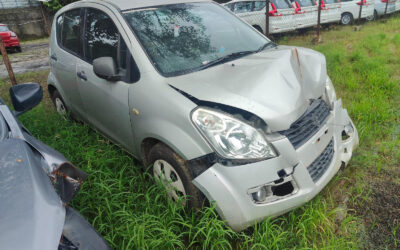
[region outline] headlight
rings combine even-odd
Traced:
[[[337,97],[336,96],[335,90],[330,78],[328,77],[327,77],[325,94],[330,106],[333,107],[333,103],[335,102]]]
[[[13,32],[11,32],[10,36],[12,37],[16,37],[16,34]]]
[[[262,134],[253,127],[245,123],[226,114],[203,108],[197,108],[192,114],[192,120],[201,133],[207,140],[218,154],[224,158],[229,159],[263,159],[276,157],[277,155],[272,147],[266,140]]]

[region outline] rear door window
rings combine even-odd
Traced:
[[[65,12],[62,18],[57,20],[57,25],[59,29],[62,25],[61,32],[61,36],[60,38],[62,47],[71,52],[81,57],[82,55],[81,31],[81,9],[76,9],[69,11]]]
[[[299,4],[301,7],[305,7],[314,6],[314,4],[313,0],[297,0]]]
[[[292,6],[290,2],[288,1],[290,0],[272,0],[272,1],[278,10],[279,9],[287,9],[292,8]]]
[[[266,5],[266,1],[257,1],[255,2],[254,3],[254,11],[260,11],[264,9]]]

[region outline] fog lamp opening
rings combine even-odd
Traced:
[[[354,133],[354,129],[351,123],[348,123],[350,124],[345,125],[343,130],[342,133],[342,141],[344,141],[350,138],[353,134]]]

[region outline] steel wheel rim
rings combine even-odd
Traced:
[[[65,116],[67,112],[64,104],[60,98],[56,98],[55,100],[56,108],[57,111],[60,115]]]
[[[176,202],[185,197],[186,193],[182,180],[173,166],[164,160],[156,160],[153,165],[153,174],[155,178],[160,180],[167,191],[168,197],[172,200]],[[182,199],[182,206],[186,202]]]

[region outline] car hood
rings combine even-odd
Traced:
[[[244,57],[231,62],[193,73],[168,79],[168,84],[202,101],[212,102],[227,105],[251,112],[265,121],[271,131],[280,131],[288,129],[292,123],[302,115],[310,104],[310,100],[319,98],[324,94],[327,77],[325,57],[318,52],[308,49],[283,46],[278,47]]]
[[[35,154],[29,146],[23,140],[17,139],[5,139],[0,144],[0,241],[1,249],[57,249],[62,233],[65,217],[65,208],[53,187],[50,180],[41,167],[43,163],[39,154]]]

